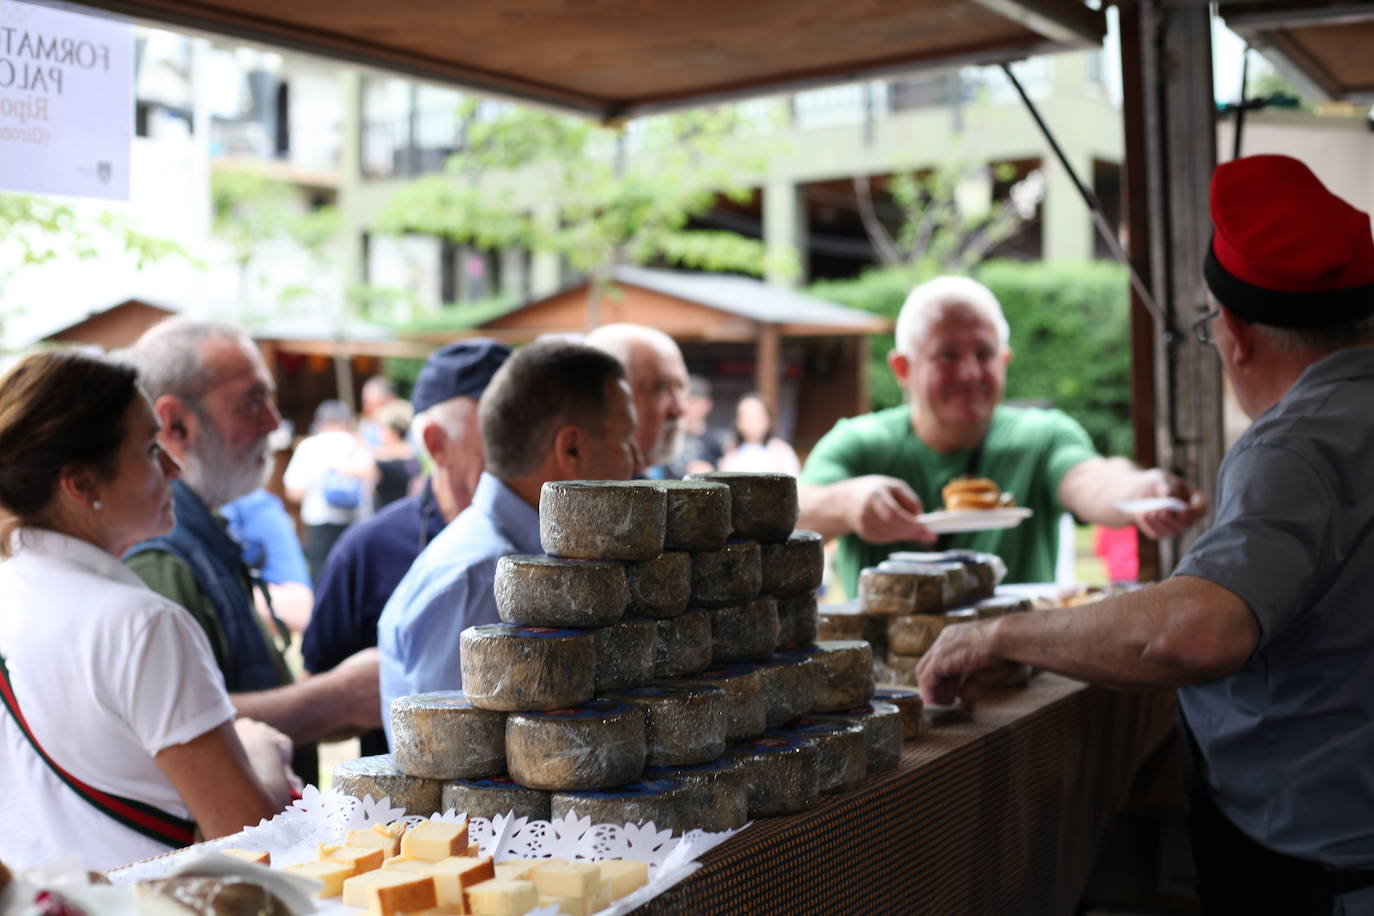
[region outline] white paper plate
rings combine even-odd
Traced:
[[[1029,507],[1011,507],[999,509],[956,511],[939,511],[918,515],[916,520],[937,534],[954,533],[1011,528],[1016,526],[1034,513]]]
[[[1129,515],[1141,514],[1161,510],[1168,510],[1181,511],[1189,508],[1187,503],[1176,498],[1168,497],[1158,497],[1119,501],[1115,503],[1116,508]]]

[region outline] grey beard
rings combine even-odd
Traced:
[[[201,422],[199,429],[200,434],[194,448],[184,457],[182,473],[183,482],[209,507],[214,509],[254,491],[264,484],[270,472],[270,466],[265,461],[259,467],[257,459],[266,453],[266,438],[261,439],[244,458],[234,455],[211,422]]]

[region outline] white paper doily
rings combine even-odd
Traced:
[[[628,913],[699,869],[698,857],[740,831],[710,833],[695,829],[678,838],[650,822],[642,825],[592,824],[590,818],[576,816],[575,810],[562,818],[546,821],[508,816],[469,819],[469,838],[497,862],[509,859],[556,857],[574,861],[596,861],[608,858],[632,859],[649,863],[649,884],[600,912],[607,915]],[[338,843],[346,831],[401,819],[413,824],[427,819],[391,806],[387,797],[375,802],[370,796],[360,800],[332,790],[322,792],[310,785],[296,802],[272,819],[228,837],[110,871],[110,880],[120,885],[164,876],[194,857],[225,847],[269,851],[274,867],[315,860],[318,843]],[[355,914],[363,911],[344,906],[335,898],[318,901],[318,914]],[[458,822],[465,816],[451,810],[428,819]],[[532,911],[533,916],[558,916],[552,907]]]

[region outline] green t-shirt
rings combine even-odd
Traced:
[[[1058,519],[1064,510],[1057,497],[1063,475],[1082,461],[1099,457],[1083,427],[1061,411],[1001,406],[996,408],[974,475],[993,479],[1003,491],[1012,492],[1017,505],[1033,509],[1034,515],[1014,528],[951,535],[947,546],[996,553],[1008,567],[1007,582],[1052,582],[1058,546]],[[942,506],[941,487],[967,471],[971,451],[940,453],[929,448],[911,429],[910,407],[904,405],[841,421],[817,443],[807,460],[800,482],[811,485],[828,485],[862,475],[879,474],[902,479],[911,486],[929,512]],[[860,569],[879,563],[894,551],[931,549],[915,543],[870,544],[849,533],[837,544],[836,567],[847,596],[855,596]]]

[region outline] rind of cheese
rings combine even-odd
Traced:
[[[886,617],[863,612],[860,601],[854,601],[838,606],[828,606],[818,612],[818,619],[816,640],[866,640],[877,649],[886,645]]]
[[[935,564],[904,563],[887,569],[869,568],[860,571],[859,596],[863,610],[869,614],[890,615],[921,613],[937,613],[952,605],[954,600],[947,571]]]
[[[663,540],[666,523],[666,494],[662,489],[634,485],[618,481],[558,481],[544,483],[541,489],[539,512],[541,544],[547,555],[588,559],[640,560],[648,559],[663,552]]]
[[[624,563],[629,598],[625,613],[629,615],[656,618],[677,616],[687,609],[691,592],[691,555],[682,551],[671,551],[643,560]]]
[[[797,717],[811,711],[820,688],[821,668],[809,655],[790,653],[774,654],[753,664],[763,680],[767,728],[776,728]]]
[[[626,618],[611,626],[594,630],[596,650],[595,691],[600,694],[610,691],[647,684],[654,679],[658,639],[658,628],[655,620],[644,618]]]
[[[732,496],[732,524],[736,536],[750,539],[778,541],[787,539],[795,527],[798,515],[797,479],[787,474],[712,471],[701,474],[689,475],[691,479],[702,479],[724,483],[730,487]]]
[[[399,697],[391,703],[392,745],[393,757],[398,768],[411,775],[445,780],[479,778],[504,772],[504,713],[475,707],[462,691],[442,691]]]
[[[430,865],[427,872],[434,880],[439,902],[466,906],[466,891],[477,884],[496,877],[492,857],[457,856],[443,859]]]
[[[323,886],[321,890],[312,895],[318,898],[327,898],[342,895],[344,881],[353,875],[352,867],[346,864],[325,860],[308,862],[284,867],[282,870],[321,882]]]
[[[596,660],[595,638],[592,631],[554,628],[524,627],[507,624],[493,624],[466,628],[461,634],[460,655],[464,693],[472,704],[480,708],[509,712],[568,708],[586,701],[594,695]]]
[[[840,711],[866,703],[872,698],[875,682],[871,647],[865,641],[822,641],[813,649],[794,650],[794,654],[808,655],[816,661],[820,668],[818,688],[811,712]]]
[[[580,560],[540,555],[508,555],[498,560],[493,589],[501,621],[515,624],[546,627],[591,627],[606,626],[620,619],[631,599],[624,564],[612,561]]]
[[[699,829],[714,832],[741,828],[748,821],[748,793],[745,779],[747,772],[744,764],[733,758],[723,756],[702,764],[677,767],[646,767],[644,779],[669,779],[679,781],[698,797],[693,809],[694,825]]]
[[[648,883],[648,864],[643,861],[627,859],[607,859],[596,863],[603,880],[609,884],[612,900],[617,900],[631,893]]]
[[[658,829],[668,829],[677,834],[684,833],[694,826],[694,805],[696,796],[680,783],[672,780],[640,780],[602,791],[555,792],[551,806],[553,818],[561,818],[574,811],[581,817],[590,817],[593,824],[641,824],[652,822]]]
[[[466,820],[457,823],[446,821],[429,820],[412,826],[401,838],[401,853],[406,856],[434,861],[460,856],[467,852],[468,840],[468,824]]]
[[[761,554],[762,592],[777,597],[782,597],[812,593],[821,586],[824,567],[823,539],[816,531],[796,530],[784,541],[760,541]]]
[[[818,637],[819,623],[818,606],[815,594],[808,592],[802,594],[776,598],[779,625],[778,650],[789,650],[814,645]]]
[[[643,712],[637,707],[628,703],[597,700],[574,708],[512,714],[507,721],[507,757],[510,775],[522,785],[532,788],[554,790],[594,789],[625,784],[642,773],[646,756],[646,733]]]
[[[381,885],[405,883],[421,876],[405,872],[375,870],[350,876],[343,882],[343,905],[363,909],[369,906],[368,889]],[[432,907],[436,901],[428,904]]]
[[[442,789],[442,806],[445,811],[451,810],[472,817],[492,818],[509,813],[532,820],[549,820],[549,792],[520,786],[506,774],[498,776],[475,780],[457,780],[444,783]]]
[[[742,604],[711,609],[712,663],[717,664],[752,660],[767,656],[778,648],[779,628],[777,604],[773,598],[764,596]]]
[[[401,913],[412,913],[435,907],[439,904],[434,879],[427,875],[406,875],[402,873],[390,873],[397,875],[401,880],[371,884],[366,889],[367,904],[370,916],[394,916]]]
[[[814,804],[819,794],[819,775],[818,754],[815,742],[779,731],[770,731],[763,736],[739,744],[727,751],[726,756],[739,760],[744,765],[750,817],[767,817],[799,813]]]
[[[865,734],[861,724],[821,720],[807,716],[790,723],[784,731],[811,739],[817,744],[820,793],[824,794],[851,790],[857,788],[867,774],[868,766]]]
[[[634,484],[664,490],[666,497],[665,550],[701,551],[718,549],[724,545],[732,530],[732,496],[726,484],[691,479],[685,480],[665,480],[633,481]]]
[[[439,810],[442,781],[407,775],[396,766],[393,755],[386,753],[337,763],[332,772],[332,786],[344,794],[360,799],[370,795],[376,801],[387,797],[393,806],[404,808],[408,814],[429,816]]]
[[[719,756],[724,750],[727,737],[727,694],[720,686],[688,684],[673,682],[618,691],[610,695],[609,699],[634,705],[643,713],[646,747],[645,765],[656,766],[701,763]]]
[[[719,688],[724,692],[726,719],[725,737],[730,742],[760,735],[767,729],[767,711],[763,676],[751,663],[715,665],[697,674],[664,683],[673,685],[686,684],[701,684]]]
[[[691,604],[702,607],[720,607],[734,605],[751,600],[759,595],[761,582],[760,550],[757,542],[749,540],[730,540],[721,550],[697,552],[691,556]]]
[[[538,890],[532,882],[520,880],[505,880],[497,878],[480,883],[467,890],[467,902],[470,912],[487,916],[521,916],[537,906],[539,901]]]
[[[875,691],[874,700],[889,703],[897,708],[901,716],[903,741],[915,740],[919,735],[922,727],[924,714],[924,703],[919,691],[898,686],[880,685]]]
[[[655,678],[670,678],[682,676],[700,671],[709,666],[712,654],[711,617],[709,611],[702,609],[692,609],[677,617],[658,620],[654,668]]]
[[[813,714],[812,719],[860,724],[863,728],[867,749],[869,772],[895,768],[900,761],[902,746],[902,717],[897,707],[883,701],[874,701],[843,712]]]

